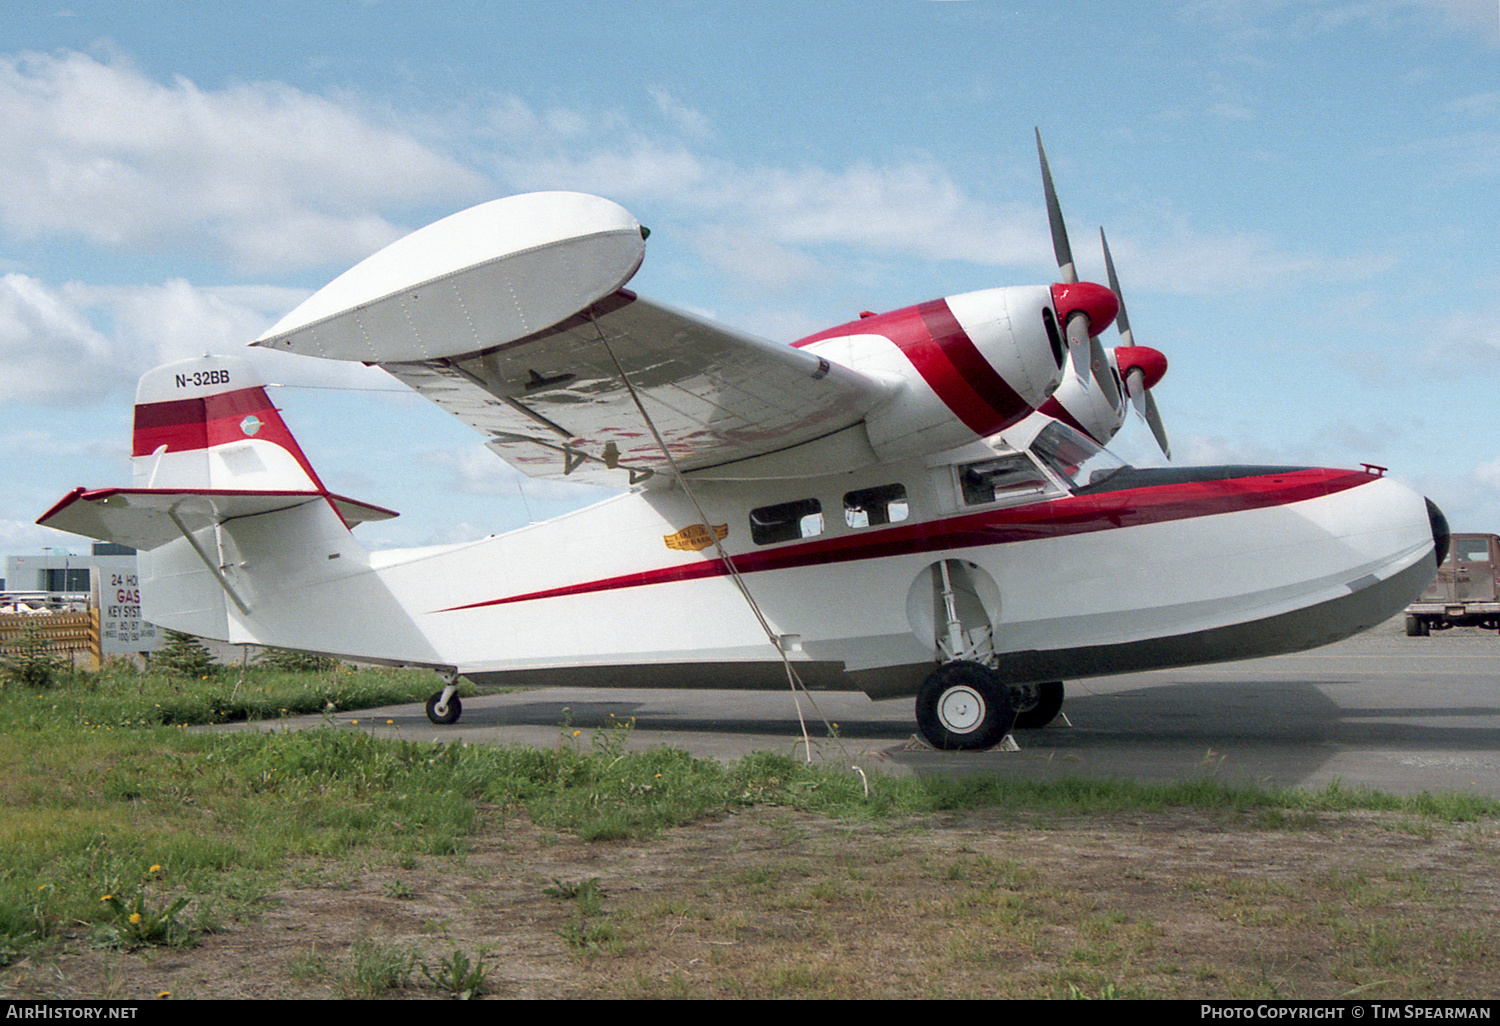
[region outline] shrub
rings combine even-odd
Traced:
[[[33,628],[25,630],[9,647],[13,649],[12,653],[0,659],[0,679],[7,685],[15,685],[33,688],[48,688],[55,684],[64,669],[62,660],[52,652],[38,630]]]
[[[216,669],[213,657],[199,639],[189,634],[166,630],[167,645],[152,657],[153,667],[178,675],[199,678],[208,676]]]

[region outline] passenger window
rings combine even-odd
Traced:
[[[1043,493],[1049,484],[1048,480],[1028,458],[1019,455],[971,464],[958,469],[964,502],[969,505],[985,504]]]
[[[815,536],[823,533],[824,522],[820,503],[815,499],[804,499],[791,502],[757,508],[750,512],[751,537],[754,542],[763,545]]]
[[[910,513],[904,486],[898,483],[846,493],[843,500],[846,525],[852,528],[861,528],[869,526],[878,526],[905,520]]]

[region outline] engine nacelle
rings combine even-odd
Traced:
[[[1063,383],[1039,409],[1038,413],[1063,422],[1087,435],[1101,445],[1107,445],[1122,426],[1127,413],[1132,375],[1135,389],[1150,389],[1160,381],[1166,372],[1166,358],[1158,350],[1140,346],[1119,346],[1103,352],[1105,362],[1083,377],[1065,372]],[[1100,380],[1106,374],[1114,387],[1107,391]]]
[[[795,344],[871,376],[899,382],[890,399],[870,411],[865,422],[871,446],[882,461],[887,462],[944,450],[994,434],[1022,420],[1051,396],[1061,382],[1065,352],[1049,286],[984,289],[878,315],[872,314],[801,340]]]

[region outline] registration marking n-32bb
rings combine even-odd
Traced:
[[[177,388],[223,385],[230,384],[230,371],[226,369],[215,369],[175,375],[175,383]]]

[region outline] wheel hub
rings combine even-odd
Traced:
[[[985,702],[981,695],[969,686],[955,686],[944,692],[938,703],[938,713],[944,726],[954,734],[965,734],[973,732],[985,719]]]
[[[1018,713],[1028,712],[1037,706],[1039,699],[1039,688],[1034,684],[1011,686],[1009,692],[1013,709]]]

